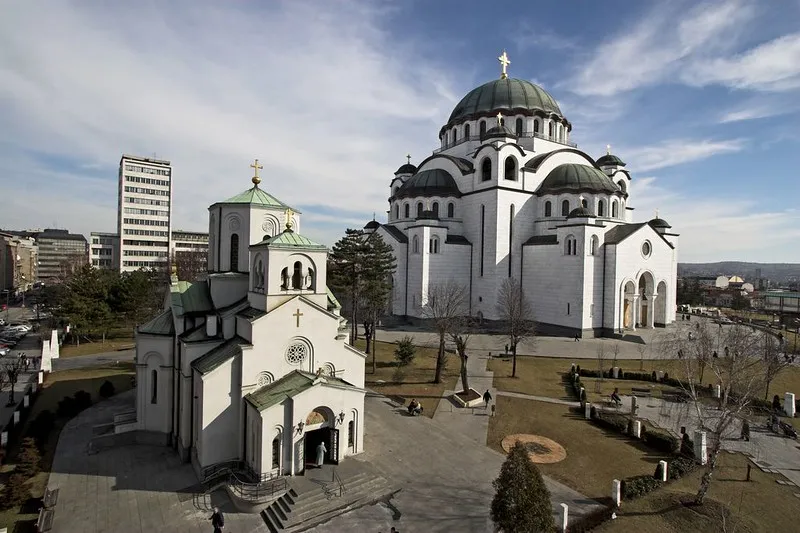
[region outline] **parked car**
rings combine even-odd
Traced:
[[[8,348],[0,348],[0,356],[4,357],[8,355],[10,353],[10,349]]]

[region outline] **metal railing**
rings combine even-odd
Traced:
[[[248,483],[239,478],[236,474],[232,472],[229,478],[229,484],[234,493],[242,499],[249,501],[260,501],[263,499],[271,499],[279,494],[284,493],[289,489],[286,477],[274,477],[266,481],[262,481],[255,483]]]
[[[572,142],[559,140],[542,133],[524,132],[522,134],[514,135],[520,139],[531,138],[536,138],[571,147],[576,148],[577,144]],[[474,141],[481,141],[484,136],[478,135],[469,135],[471,136],[458,138],[455,142],[451,142],[442,147],[434,150],[433,153],[439,153],[443,151],[467,142]]]
[[[242,462],[238,460],[231,460],[214,464],[204,468],[201,472],[201,481],[205,482],[214,477],[225,474],[231,473],[235,470],[239,470],[241,466]]]
[[[339,496],[341,497],[346,491],[346,489],[344,484],[339,475],[337,470],[334,468],[333,470],[334,478],[339,490]]]

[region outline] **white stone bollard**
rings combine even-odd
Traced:
[[[784,398],[784,411],[788,417],[795,417],[796,412],[795,393],[786,392]]]
[[[561,519],[561,527],[560,529],[561,533],[566,533],[568,525],[568,505],[564,503],[561,503],[562,512]]]
[[[633,434],[632,436],[637,439],[641,439],[641,421],[639,420],[634,420],[633,423]]]
[[[612,500],[614,503],[615,507],[620,507],[621,499],[621,481],[616,479],[612,480]]]
[[[619,374],[620,368],[618,367],[613,367],[612,372],[613,372],[612,374],[614,379],[618,379],[619,378]]]
[[[695,430],[694,435],[694,450],[695,454],[696,462],[701,465],[705,465],[707,462],[707,450],[706,433],[703,431]]]
[[[18,424],[20,420],[20,413],[19,411],[15,411],[13,415],[14,425]]]
[[[668,465],[666,460],[660,460],[659,464],[661,468],[661,480],[662,482],[666,482],[668,477],[667,472]]]
[[[592,405],[590,402],[586,402],[585,407],[585,419],[587,420],[591,419],[591,409]]]
[[[664,374],[666,374],[662,371],[657,371],[657,377],[658,381],[662,381],[664,378]]]
[[[575,374],[576,367],[575,363],[572,363],[571,366],[571,373]]]
[[[580,388],[579,396],[579,400],[583,398],[585,392],[585,388],[583,387]]]
[[[721,397],[721,387],[718,383],[717,385],[714,385],[712,393],[713,398],[718,399]]]
[[[635,396],[631,396],[631,409],[630,413],[632,416],[636,416],[638,408],[637,405],[638,401],[636,396],[634,395]]]
[[[42,370],[41,369],[38,373],[38,383],[41,384],[43,383],[44,377],[44,371]]]
[[[26,395],[23,400],[23,406],[26,408],[28,408],[30,403],[30,396],[28,395]]]
[[[0,446],[6,446],[8,442],[8,431],[4,431],[0,433]]]

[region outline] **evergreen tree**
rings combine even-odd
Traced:
[[[394,352],[395,358],[400,366],[403,367],[409,365],[413,360],[416,354],[416,348],[413,343],[413,337],[406,335],[397,342],[397,347]]]
[[[30,493],[26,483],[26,479],[22,474],[16,473],[12,473],[9,477],[4,487],[0,496],[0,504],[3,508],[8,509],[19,506],[30,498]]]
[[[362,291],[365,265],[363,261],[366,244],[364,232],[360,230],[348,228],[344,237],[334,244],[329,257],[328,276],[329,285],[335,290],[346,296],[350,303],[350,323],[351,329],[350,342],[352,346],[357,338],[358,309]]]
[[[518,533],[551,532],[555,526],[549,492],[540,473],[531,460],[523,445],[517,441],[501,468],[499,476],[493,483],[496,493],[491,505],[491,516],[497,527],[505,533]]]
[[[364,308],[364,322],[367,347],[366,353],[370,353],[370,343],[372,344],[373,374],[375,371],[375,327],[377,323],[378,316],[385,312],[391,298],[392,286],[392,276],[396,267],[396,263],[392,248],[384,241],[380,235],[373,233],[367,239],[364,251],[364,285],[362,293]]]

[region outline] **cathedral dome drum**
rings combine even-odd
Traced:
[[[410,178],[398,189],[394,196],[395,199],[412,198],[416,197],[451,196],[460,197],[461,193],[457,185],[455,180],[450,173],[442,169],[422,170]]]
[[[563,118],[559,105],[553,97],[539,86],[528,81],[512,78],[501,78],[486,83],[472,90],[456,105],[447,122],[448,127],[452,125],[482,117],[494,117],[501,111],[505,114],[516,114],[531,115],[535,114],[546,115],[554,114]]]
[[[591,166],[574,163],[565,163],[552,169],[535,193],[539,195],[548,194],[588,192],[595,193],[614,193],[623,194],[620,189],[603,171]]]

